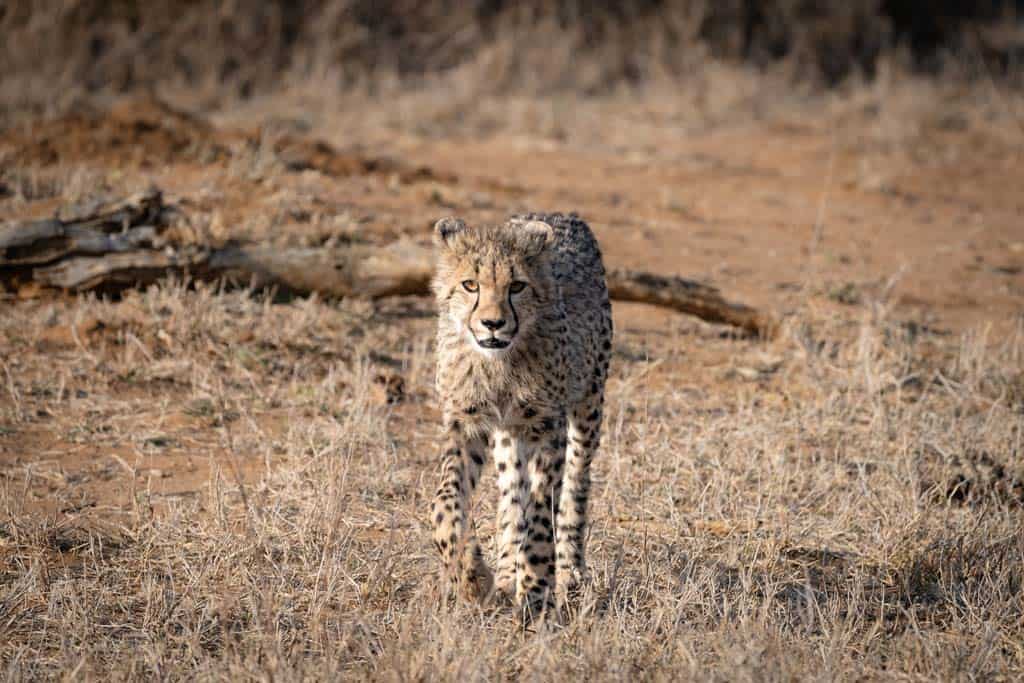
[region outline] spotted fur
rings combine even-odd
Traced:
[[[442,481],[431,508],[435,542],[451,580],[465,592],[483,598],[498,590],[532,609],[556,597],[562,601],[579,586],[585,572],[585,542],[591,461],[598,446],[612,338],[611,310],[599,247],[589,227],[574,214],[530,214],[512,217],[504,225],[470,227],[456,218],[440,219],[434,229],[439,261],[433,285],[438,302],[437,385],[443,410]],[[484,562],[471,517],[471,501],[489,450],[495,459],[499,491],[496,574]]]

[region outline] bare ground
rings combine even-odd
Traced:
[[[189,218],[174,228],[177,242],[270,241],[280,245],[424,238],[440,214],[492,221],[519,209],[577,210],[594,226],[610,264],[706,279],[737,299],[776,311],[785,322],[777,340],[742,339],[687,317],[640,305],[618,305],[607,427],[595,476],[590,554],[593,579],[575,619],[523,628],[511,612],[447,602],[438,583],[424,515],[435,480],[437,421],[432,385],[432,304],[424,299],[328,302],[170,282],[112,300],[11,287],[0,308],[0,659],[6,678],[58,677],[482,679],[589,677],[605,679],[1016,679],[1024,674],[1024,201],[1020,101],[991,89],[957,92],[906,81],[811,101],[705,103],[696,110],[669,93],[595,100],[490,101],[464,112],[436,98],[318,103],[305,96],[280,97],[202,119],[142,98],[13,125],[0,136],[0,219],[42,216],[99,192],[119,194],[156,182]],[[485,479],[477,508],[484,537],[489,537],[494,509]]]

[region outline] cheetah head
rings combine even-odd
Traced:
[[[436,277],[433,284],[443,324],[462,337],[463,341],[488,358],[495,359],[505,356],[513,347],[529,337],[553,296],[553,285],[547,253],[554,236],[551,226],[541,221],[516,222],[500,226],[469,227],[458,218],[443,218],[435,224],[434,239],[438,253]]]

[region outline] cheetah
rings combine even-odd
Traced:
[[[588,225],[576,215],[530,213],[511,217],[504,225],[471,227],[457,217],[440,219],[433,230],[438,262],[432,286],[438,302],[437,355],[437,387],[443,414],[442,480],[431,507],[434,543],[441,555],[445,572],[461,594],[483,600],[501,594],[530,610],[563,604],[578,591],[585,574],[585,539],[591,463],[599,442],[612,341],[611,309],[600,248]],[[500,496],[496,529],[498,558],[493,574],[484,560],[471,516],[472,500],[489,449],[494,455]]]

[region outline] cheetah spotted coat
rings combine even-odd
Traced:
[[[543,607],[556,597],[560,602],[577,590],[585,572],[585,541],[591,462],[599,443],[605,386],[612,345],[612,317],[600,249],[588,225],[574,214],[530,214],[511,217],[504,225],[471,227],[456,218],[441,219],[434,228],[439,261],[433,287],[438,300],[437,385],[443,410],[442,480],[432,504],[433,537],[448,576],[465,593],[483,598],[495,592],[510,595],[527,608]],[[492,573],[483,558],[471,517],[471,501],[489,450],[495,459],[499,492],[496,571]]]

